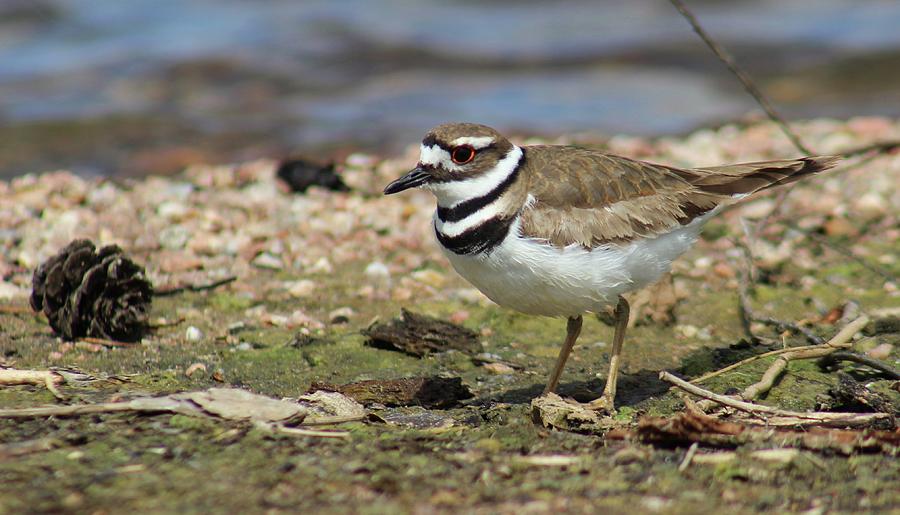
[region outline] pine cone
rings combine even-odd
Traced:
[[[152,286],[144,276],[144,268],[124,256],[122,249],[114,245],[103,247],[95,251],[95,245],[88,240],[74,240],[57,254],[39,266],[34,272],[31,305],[35,311],[44,311],[54,332],[70,340],[85,336],[90,336],[121,341],[138,341],[146,329],[152,294]]]

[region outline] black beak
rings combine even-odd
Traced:
[[[423,185],[431,179],[431,175],[423,166],[419,165],[414,169],[387,185],[384,189],[384,194],[388,195],[400,192],[405,190]]]

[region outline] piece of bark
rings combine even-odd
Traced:
[[[478,334],[467,328],[442,320],[403,309],[400,318],[384,324],[376,324],[364,330],[363,334],[368,337],[366,344],[378,348],[400,351],[413,356],[420,357],[436,352],[455,350],[470,354],[479,352]]]
[[[793,447],[819,451],[831,451],[847,455],[859,452],[882,452],[892,454],[900,452],[900,430],[882,431],[869,429],[857,430],[812,427],[799,431],[790,429],[748,425],[719,419],[694,410],[687,411],[668,418],[646,417],[639,420],[637,428],[633,430],[620,429],[609,432],[606,437],[613,440],[632,439],[646,443],[668,447],[689,445],[695,443],[707,446],[732,448],[749,444],[764,444],[768,446]]]

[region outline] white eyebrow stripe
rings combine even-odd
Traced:
[[[420,163],[437,167],[439,166],[451,171],[458,171],[461,167],[452,162],[450,154],[439,146],[437,145],[429,146],[421,145],[420,152]]]
[[[485,136],[481,137],[463,137],[457,138],[451,142],[451,146],[465,145],[469,145],[476,149],[483,149],[495,143],[495,138],[490,136]]]

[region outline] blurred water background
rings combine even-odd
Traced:
[[[326,159],[358,148],[388,155],[419,139],[426,129],[444,121],[476,121],[510,132],[546,134],[586,130],[647,135],[683,132],[699,126],[732,120],[758,109],[736,81],[691,32],[690,28],[666,0],[565,0],[561,1],[451,0],[0,0],[0,178],[63,167],[87,175],[169,173],[195,161],[224,162],[300,152]],[[900,115],[900,0],[687,0],[708,30],[733,52],[788,117]]]

